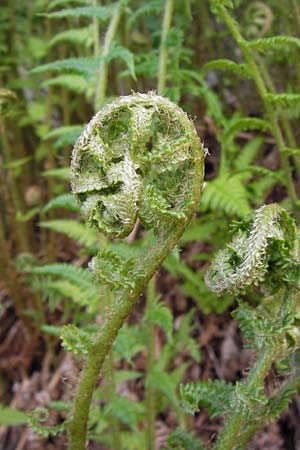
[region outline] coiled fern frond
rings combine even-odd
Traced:
[[[266,284],[273,289],[280,286],[286,277],[290,276],[291,262],[297,259],[297,230],[293,220],[286,211],[276,204],[261,206],[256,212],[254,216],[250,216],[243,222],[230,243],[216,255],[214,261],[206,275],[206,282],[209,288],[218,294],[231,293],[235,294],[252,284]],[[289,272],[285,269],[289,265]]]
[[[192,123],[181,109],[167,99],[151,93],[121,97],[98,112],[85,129],[74,148],[71,172],[72,189],[76,196],[89,223],[110,236],[121,238],[127,236],[132,230],[138,217],[146,227],[157,231],[164,222],[184,219],[191,202],[191,183],[194,183],[195,159],[203,159],[201,144]]]
[[[155,239],[153,244],[142,250],[140,255],[125,261],[118,255],[106,249],[93,259],[91,266],[100,280],[116,293],[115,299],[106,309],[102,324],[98,334],[87,351],[87,357],[75,399],[72,418],[69,425],[70,449],[81,450],[85,448],[88,414],[94,388],[101,368],[120,329],[146,286],[160,265],[177,243],[198,205],[203,179],[204,151],[193,124],[188,117],[180,108],[170,101],[153,93],[132,95],[119,98],[99,111],[87,126],[74,147],[71,171],[71,179],[72,189],[90,225],[113,238],[124,238],[130,234],[138,218],[145,228],[153,230]]]

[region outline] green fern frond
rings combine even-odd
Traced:
[[[0,422],[1,426],[6,426],[4,427],[19,425],[26,423],[27,419],[27,415],[26,413],[22,411],[0,403]]]
[[[121,358],[126,360],[130,364],[132,364],[134,356],[145,349],[146,341],[146,336],[145,334],[139,325],[134,325],[128,326],[126,323],[121,329],[118,335],[114,344],[113,349],[117,359]]]
[[[145,382],[145,386],[154,389],[159,392],[163,394],[174,406],[178,406],[178,402],[176,394],[177,385],[174,381],[171,374],[166,372],[162,371],[160,367],[153,366],[155,367],[152,370],[148,371]]]
[[[15,174],[15,176],[17,176],[22,167],[32,160],[32,156],[28,156],[23,158],[17,159],[14,160],[4,164],[0,164],[0,168],[3,169],[7,169],[14,170]]]
[[[170,434],[167,441],[168,445],[167,450],[205,450],[205,445],[201,442],[199,438],[194,437],[193,434],[181,429],[177,429]]]
[[[169,308],[164,304],[157,300],[153,302],[147,310],[145,316],[144,314],[143,320],[147,323],[152,323],[161,327],[164,331],[169,342],[172,341],[173,321],[173,317],[171,312]]]
[[[152,0],[136,8],[135,9],[129,17],[128,20],[127,26],[130,28],[135,24],[140,17],[144,17],[151,14],[158,14],[161,12],[162,8],[162,4],[161,0]]]
[[[43,437],[55,436],[66,428],[68,423],[69,422],[65,421],[61,424],[54,426],[46,426],[42,424],[48,419],[49,413],[47,409],[43,408],[37,408],[28,415],[28,421],[31,428],[35,433]]]
[[[240,64],[228,59],[219,59],[211,61],[210,61],[203,66],[200,72],[204,75],[211,70],[225,70],[229,71],[233,73],[239,74],[246,77],[251,77],[251,73],[249,67],[245,64]]]
[[[250,41],[246,41],[246,42],[242,44],[248,47],[261,53],[266,53],[269,49],[274,51],[278,50],[282,51],[287,50],[288,52],[291,46],[295,46],[300,50],[300,39],[292,36],[285,36],[282,35],[278,36],[262,38]]]
[[[255,175],[259,175],[259,176],[271,178],[277,181],[278,182],[283,182],[284,178],[283,171],[279,170],[276,171],[268,169],[265,167],[261,166],[249,165],[250,166],[246,166],[238,171],[240,173],[246,173],[248,172],[251,176]]]
[[[43,16],[54,19],[69,18],[96,18],[101,21],[107,21],[110,17],[114,8],[115,8],[115,4],[104,6],[89,6],[73,8],[62,9],[58,11],[42,14]]]
[[[35,74],[49,72],[72,72],[77,74],[82,75],[89,79],[96,71],[99,64],[99,61],[94,58],[84,57],[79,58],[70,58],[64,59],[41,65],[33,69],[32,69],[31,73]]]
[[[288,147],[284,147],[283,150],[284,153],[289,156],[294,156],[299,157],[300,155],[300,148],[294,148]]]
[[[211,10],[214,14],[221,14],[222,10],[222,8],[226,8],[233,9],[234,7],[233,1],[231,0],[210,0],[210,4]]]
[[[125,260],[116,253],[111,250],[104,250],[91,260],[91,261],[89,266],[94,273],[97,278],[103,283],[109,286],[113,289],[117,290],[126,287],[132,287],[136,279],[136,275],[132,272],[134,265],[134,259],[129,259]]]
[[[61,335],[62,345],[67,351],[71,352],[75,355],[82,354],[87,354],[90,347],[92,343],[92,339],[90,335],[84,331],[79,329],[73,324],[69,324],[62,327],[61,331]]]
[[[238,174],[236,175],[230,175],[226,174],[218,177],[211,181],[207,182],[203,191],[200,208],[205,209],[219,210],[224,212],[229,215],[234,215],[238,217],[243,217],[251,212],[251,210],[248,199],[248,193],[244,184],[244,180],[242,176]]]
[[[135,81],[136,79],[135,68],[134,57],[132,52],[126,48],[120,45],[115,45],[110,48],[108,53],[105,57],[105,60],[108,64],[111,60],[115,59],[119,59],[123,60],[127,67],[131,76]]]
[[[262,206],[257,210],[254,217],[250,216],[244,220],[241,227],[233,237],[232,242],[217,254],[210,268],[206,274],[205,281],[210,290],[222,295],[226,292],[236,294],[252,284],[269,284],[274,290],[280,286],[291,271],[291,265],[290,260],[294,257],[297,234],[295,224],[286,211],[276,204]],[[290,268],[287,272],[286,266]]]
[[[85,289],[81,286],[76,285],[67,280],[58,280],[52,281],[43,279],[40,286],[46,291],[55,291],[55,293],[59,294],[63,297],[72,299],[73,303],[82,306],[94,306],[94,305],[99,297],[99,293],[92,285],[89,289]]]
[[[232,137],[236,133],[241,131],[256,130],[266,131],[269,130],[270,126],[269,122],[266,120],[258,118],[247,117],[245,118],[241,118],[234,120],[232,124],[226,130],[224,134],[224,139],[227,140]]]
[[[284,333],[289,333],[294,325],[294,318],[290,316],[284,317],[279,325],[278,321],[268,317],[267,313],[262,308],[254,308],[245,302],[239,301],[239,307],[233,312],[233,316],[239,323],[239,325],[247,342],[250,346],[260,350],[266,345],[279,345],[281,337]],[[276,302],[272,297],[272,306],[275,311],[276,308]]]
[[[260,177],[260,178],[251,182],[251,186],[250,188],[253,193],[255,200],[257,205],[263,204],[268,195],[271,191],[278,181],[276,177]]]
[[[230,408],[231,397],[234,391],[234,385],[227,383],[223,380],[207,380],[209,381],[204,381],[193,383],[184,384],[180,385],[180,395],[182,402],[183,409],[190,414],[194,414],[200,410],[200,406],[206,407],[211,418],[223,413]]]
[[[105,411],[110,413],[112,416],[117,418],[126,425],[130,427],[132,431],[137,431],[140,422],[141,422],[145,409],[144,405],[139,402],[134,401],[125,396],[118,395],[110,399],[109,403],[105,406]]]
[[[265,140],[263,137],[257,136],[252,139],[246,144],[244,146],[240,151],[234,162],[234,167],[238,170],[244,169],[252,163],[253,163],[259,152]]]
[[[52,0],[48,3],[47,8],[48,10],[55,9],[55,8],[63,6],[82,5],[86,4],[86,1],[84,0]]]
[[[291,94],[287,93],[279,94],[275,94],[267,93],[265,96],[266,99],[271,105],[285,107],[292,107],[296,105],[299,105],[300,101],[300,94]]]
[[[75,240],[81,244],[87,246],[87,247],[92,246],[98,242],[98,234],[96,231],[89,228],[85,225],[74,220],[70,219],[58,219],[52,220],[39,222],[39,226],[64,234],[70,238]]]
[[[63,74],[58,76],[50,78],[43,82],[42,85],[43,87],[52,86],[59,86],[64,87],[69,90],[73,91],[79,94],[81,93],[85,93],[91,89],[91,83],[86,80],[86,78],[81,75],[71,74]]]
[[[54,263],[52,264],[48,264],[41,266],[35,266],[31,268],[28,272],[33,274],[57,277],[58,279],[69,280],[73,284],[79,287],[88,291],[94,288],[95,290],[95,279],[92,273],[89,271],[68,263]]]
[[[70,175],[70,171],[69,167],[61,167],[59,168],[51,169],[43,172],[40,174],[44,177],[54,177],[63,180],[69,180]]]
[[[77,29],[70,29],[56,34],[50,41],[48,45],[50,49],[51,48],[58,44],[62,42],[67,42],[73,44],[79,45],[83,45],[89,48],[93,43],[93,30],[91,26],[86,27],[82,27]]]
[[[52,199],[43,207],[42,212],[45,213],[53,209],[62,208],[67,209],[74,212],[79,212],[79,208],[75,199],[73,195],[69,193],[65,194],[62,194]]]
[[[50,139],[56,139],[54,146],[55,148],[59,148],[68,145],[72,145],[78,138],[82,131],[83,127],[82,125],[69,125],[67,126],[62,126],[54,129],[47,133],[44,138],[45,140]],[[54,170],[62,170],[60,169],[51,169]]]

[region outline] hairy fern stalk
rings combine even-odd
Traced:
[[[299,386],[299,366],[298,361],[300,344],[299,269],[299,244],[298,231],[294,221],[286,211],[276,204],[265,205],[236,225],[235,233],[230,243],[218,253],[206,275],[206,282],[209,288],[218,294],[230,293],[234,295],[243,294],[252,285],[261,285],[266,296],[256,308],[243,301],[239,301],[239,305],[233,316],[239,323],[249,346],[257,352],[257,360],[244,381],[229,385],[222,380],[211,380],[204,382],[190,383],[180,388],[186,411],[193,413],[202,405],[207,407],[211,416],[222,414],[225,418],[225,424],[217,439],[214,450],[243,450],[255,432],[277,418],[280,412],[286,407]],[[284,360],[289,369],[290,373],[284,382],[267,395],[264,389],[265,380],[273,364]]]
[[[99,333],[87,350],[87,356],[75,399],[73,413],[69,423],[70,450],[81,450],[85,449],[87,420],[93,392],[101,368],[121,327],[149,281],[161,263],[177,243],[197,207],[202,187],[204,160],[204,151],[193,124],[182,110],[170,101],[153,93],[121,97],[99,111],[87,126],[78,140],[74,149],[71,170],[72,189],[89,224],[109,236],[115,238],[124,238],[130,234],[138,219],[145,228],[153,231],[155,240],[138,258],[126,260],[108,250],[100,252],[91,262],[91,267],[101,282],[106,284],[114,293],[115,301],[108,307]]]

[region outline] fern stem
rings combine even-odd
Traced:
[[[103,105],[105,100],[107,87],[108,69],[108,64],[106,58],[108,54],[113,40],[116,34],[119,24],[123,9],[124,4],[123,0],[120,0],[116,6],[110,21],[109,26],[105,35],[101,59],[97,73],[97,79],[95,93],[95,103],[94,107],[96,111]]]
[[[285,145],[283,136],[276,116],[271,105],[266,100],[267,89],[261,74],[251,51],[247,46],[245,41],[240,32],[237,24],[223,5],[219,5],[219,10],[226,24],[237,43],[241,48],[245,59],[251,70],[253,79],[264,106],[268,118],[270,122],[272,131],[276,141],[282,165],[286,180],[286,185],[290,199],[295,210],[298,210],[297,201],[297,197],[293,183],[292,172],[288,158],[284,153]]]
[[[11,170],[9,176],[9,184],[12,201],[14,208],[14,212],[24,212],[24,201],[21,194],[17,181]],[[10,163],[13,159],[13,151],[10,144],[8,137],[4,120],[0,116],[0,135],[2,138],[2,147],[5,160],[5,163]],[[26,223],[21,221],[16,224],[18,246],[20,251],[30,251],[30,247],[28,237],[28,229]]]
[[[158,69],[158,79],[157,88],[158,94],[163,94],[165,89],[166,81],[167,57],[167,48],[166,44],[167,38],[171,23],[173,8],[173,0],[166,0],[163,20],[160,49]]]
[[[151,387],[147,387],[146,390],[147,416],[148,423],[147,426],[147,435],[146,450],[155,450],[155,430],[156,408],[156,398],[155,391]],[[150,373],[153,367],[155,360],[155,328],[154,324],[149,322],[147,325],[147,373]],[[147,309],[150,310],[152,304],[155,298],[155,277],[153,277],[148,284],[147,289]]]
[[[297,144],[290,122],[284,115],[281,119],[283,129],[285,133],[288,144],[291,148],[297,148]],[[276,92],[274,84],[270,76],[266,66],[264,62],[261,57],[257,55],[256,59],[263,77],[268,88],[271,93],[275,93]],[[300,182],[300,165],[298,156],[293,158],[295,166],[296,172],[297,172],[298,182]]]
[[[264,384],[264,381],[270,370],[273,362],[277,358],[287,357],[290,351],[287,347],[284,332],[282,338],[277,343],[273,342],[264,346],[260,352],[257,360],[253,368],[250,372],[244,384],[246,392],[251,400],[251,394]],[[219,436],[214,450],[235,450],[240,445],[239,436],[243,436],[243,428],[247,424],[249,416],[245,415],[241,409],[237,407],[228,419]],[[278,328],[282,327],[287,315],[290,314],[294,307],[294,293],[286,286],[284,292],[280,294],[281,298],[281,302],[277,317],[274,317],[278,324]],[[246,413],[253,414],[255,410],[255,406],[249,405]],[[243,442],[247,443],[246,438],[250,439],[254,435],[249,433],[243,437]],[[263,424],[260,423],[259,430]],[[253,428],[253,432],[257,431]]]
[[[140,297],[141,293],[160,265],[178,241],[185,228],[186,224],[183,224],[169,230],[170,235],[166,242],[162,242],[155,248],[142,265],[143,278],[137,282],[131,291],[125,291],[123,295],[117,299],[114,305],[109,311],[97,337],[90,350],[86,360],[85,366],[82,372],[81,378],[74,405],[74,414],[69,427],[70,433],[70,450],[84,450],[85,446],[87,421],[92,394],[98,378],[100,370],[106,357],[110,350],[119,330],[122,326]]]
[[[115,373],[114,364],[113,353],[111,350],[107,358],[106,369],[106,378],[108,390],[108,401],[114,397],[116,389],[115,378]],[[122,449],[120,433],[118,419],[111,414],[110,415],[110,427],[112,439],[113,450],[120,450]]]
[[[184,112],[168,100],[151,93],[149,94],[136,94],[118,99],[98,112],[85,129],[74,148],[71,173],[72,187],[79,201],[95,200],[95,191],[91,182],[82,184],[82,177],[89,175],[90,165],[86,166],[86,157],[90,162],[89,155],[85,150],[87,145],[93,152],[96,147],[100,153],[103,145],[94,130],[105,124],[113,125],[120,112],[128,111],[131,116],[126,122],[129,141],[124,141],[124,133],[119,144],[123,152],[123,166],[111,165],[111,169],[122,169],[119,173],[124,181],[124,191],[120,191],[115,198],[113,194],[108,197],[110,202],[108,211],[101,210],[101,200],[97,212],[97,223],[99,230],[115,237],[126,237],[131,232],[138,217],[143,218],[146,210],[148,219],[155,232],[155,243],[146,250],[140,257],[133,261],[128,275],[121,261],[110,254],[108,264],[105,255],[98,256],[94,262],[94,268],[97,275],[97,258],[100,263],[98,274],[109,285],[114,274],[111,263],[118,265],[121,271],[115,301],[105,312],[105,316],[100,330],[88,352],[75,398],[73,413],[69,426],[70,450],[84,450],[85,446],[88,416],[94,388],[104,362],[121,327],[138,301],[143,290],[151,279],[160,265],[177,243],[198,205],[203,179],[204,155],[202,146],[192,123]],[[130,149],[140,156],[149,153],[147,144],[153,133],[151,126],[154,113],[168,129],[167,136],[170,140],[170,151],[167,155],[167,160],[162,159],[161,163],[169,161],[168,179],[171,183],[174,172],[174,159],[177,155],[178,141],[172,139],[172,124],[178,124],[173,133],[181,127],[180,147],[185,150],[185,155],[181,154],[180,162],[186,161],[185,182],[179,182],[175,176],[173,188],[178,190],[175,211],[164,210],[164,201],[158,204],[157,197],[150,197],[151,186],[141,191],[140,186],[146,183],[148,171],[157,178],[161,175],[156,165],[150,172],[150,162],[146,172],[145,159],[140,162],[142,169],[141,175],[131,170],[129,155],[133,159],[137,171],[139,165],[134,153],[129,154]],[[96,211],[92,208],[87,215],[89,220],[94,220]],[[102,196],[96,181],[96,189],[105,202],[107,197]],[[99,163],[95,162],[95,170],[99,172]],[[82,198],[82,190],[86,191],[87,197]],[[111,158],[111,153],[107,151],[106,157]],[[116,211],[122,214],[117,220]],[[162,189],[161,198],[167,194]]]
[[[93,24],[94,44],[94,57],[97,58],[99,57],[101,48],[100,38],[100,34],[99,19],[95,17],[93,17]],[[92,6],[95,7],[98,5],[98,1],[96,0],[92,0]]]
[[[270,415],[270,412],[267,405],[266,407],[262,407],[258,412],[258,416],[256,421],[247,425],[241,432],[238,442],[238,450],[243,450],[247,444],[255,434],[257,432],[265,425],[271,422],[275,417]],[[299,390],[300,384],[300,371],[298,367],[275,393],[271,397],[276,400],[277,404],[281,403],[282,399],[287,400],[287,397],[291,397],[293,393]]]
[[[237,446],[241,428],[244,426],[247,419],[238,408],[231,416],[230,416],[219,436],[216,444],[213,450],[234,450]],[[263,384],[264,380],[270,369],[278,348],[272,347],[266,347],[260,354],[258,359],[255,365],[249,374],[245,384],[247,392],[251,393],[254,389]]]
[[[51,230],[46,233],[46,239],[45,246],[47,250],[47,258],[48,262],[52,262],[56,260],[56,236]],[[53,88],[49,85],[46,101],[46,123],[49,131],[51,130],[53,125],[52,116],[53,98]],[[55,161],[54,156],[53,147],[49,138],[45,143],[47,151],[47,155],[46,164],[47,170],[52,170],[55,166]],[[54,190],[54,182],[53,177],[47,177],[48,198],[52,198]],[[52,34],[52,27],[50,19],[46,19],[46,36],[49,41]],[[54,218],[54,215],[51,209],[47,215],[50,220]],[[51,59],[50,53],[47,59]]]

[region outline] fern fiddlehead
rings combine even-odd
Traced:
[[[252,345],[259,352],[257,360],[244,383],[239,383],[231,395],[227,412],[228,418],[214,448],[216,450],[232,450],[236,448],[242,449],[255,431],[265,424],[275,419],[271,412],[272,400],[265,398],[263,392],[264,381],[274,361],[288,357],[300,347],[299,314],[298,298],[299,288],[299,242],[297,229],[294,220],[277,204],[263,205],[254,215],[247,218],[241,223],[231,242],[217,254],[214,261],[206,275],[206,282],[209,288],[219,294],[228,292],[236,295],[252,284],[263,285],[266,293],[272,294],[272,306],[270,306],[268,298],[256,309],[242,303],[234,314]],[[286,402],[277,394],[276,403],[286,406]],[[244,427],[249,425],[253,427],[247,431]],[[260,423],[256,420],[260,413]]]
[[[164,259],[176,244],[194,212],[198,204],[203,179],[204,151],[193,124],[182,110],[170,101],[153,93],[121,97],[98,112],[85,129],[74,148],[71,170],[72,189],[78,200],[89,223],[111,237],[122,238],[129,235],[138,218],[145,228],[153,230],[156,241],[135,260],[124,261],[118,256],[109,251],[101,252],[93,261],[91,265],[97,276],[116,291],[116,300],[107,310],[100,330],[89,350],[75,399],[73,413],[69,426],[70,450],[81,450],[85,449],[87,421],[92,394],[104,361],[121,327],[140,296],[144,288]]]
[[[278,271],[286,254],[291,251],[291,245],[296,252],[295,244],[297,234],[294,222],[286,211],[276,204],[272,204],[263,206],[256,211],[255,217],[250,219],[244,223],[244,227],[234,235],[231,243],[217,254],[212,265],[206,275],[206,283],[209,289],[219,294],[230,293],[236,294],[252,284],[260,284],[270,278],[274,288],[274,277],[273,275],[276,271],[276,278],[280,274]],[[270,251],[270,243],[274,246],[274,242],[277,242],[276,255]],[[281,284],[283,280],[279,278],[278,282]]]

